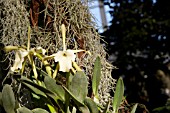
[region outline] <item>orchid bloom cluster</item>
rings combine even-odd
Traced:
[[[47,59],[54,58],[54,61],[57,62],[58,62],[58,66],[59,66],[58,70],[64,72],[68,72],[72,69],[74,64],[74,67],[78,67],[75,69],[79,69],[78,71],[82,70],[77,66],[77,64],[75,62],[76,58],[76,54],[74,53],[85,51],[83,50],[74,50],[66,49],[65,41],[66,37],[66,29],[64,24],[63,23],[61,27],[63,42],[63,51],[58,51],[58,52],[53,54],[49,56],[45,56],[46,50],[41,47],[33,48],[29,49],[30,43],[30,36],[28,36],[28,42],[27,49],[21,47],[13,46],[6,46],[5,49],[7,52],[13,50],[15,50],[15,58],[14,63],[10,70],[13,72],[17,72],[22,69],[24,68],[24,61],[25,63],[26,59],[30,59],[29,60],[31,64],[33,69],[34,75],[36,75],[36,79],[37,78],[36,69],[35,65],[33,61],[33,56],[35,56],[39,58],[43,61],[46,61]],[[29,33],[27,34],[30,34],[30,30],[28,30]]]

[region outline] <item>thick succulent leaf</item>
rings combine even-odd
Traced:
[[[84,103],[83,103],[76,98],[73,94],[73,93],[68,90],[65,86],[62,87],[65,89],[66,93],[68,93],[76,104],[78,106],[84,106]]]
[[[135,113],[137,108],[137,104],[138,106],[137,102],[133,107],[131,113]]]
[[[90,111],[90,113],[99,113],[99,111],[96,104],[91,98],[87,97],[84,102],[85,102],[85,104],[88,108]]]
[[[73,97],[77,97],[76,98],[79,102],[84,103],[84,101],[88,93],[88,83],[86,75],[81,71],[78,71],[74,76],[72,79],[72,80],[69,87],[70,92],[75,96]]]
[[[77,99],[72,93],[73,92],[71,92],[64,86],[62,87],[65,89],[66,93],[68,93],[78,107],[81,112],[84,113],[90,113],[90,112],[86,105]]]
[[[31,111],[34,113],[50,113],[44,109],[40,108],[36,108]]]
[[[93,113],[91,112],[90,111],[87,107],[88,106],[79,106],[79,110],[83,113]],[[95,112],[94,111],[94,113],[95,113]]]
[[[34,93],[44,97],[47,97],[45,93],[37,88],[27,83],[23,82],[23,84],[33,91]]]
[[[48,76],[45,76],[44,82],[47,89],[53,92],[58,95],[60,100],[65,101],[65,92],[61,85],[57,85],[54,79]]]
[[[20,80],[22,84],[24,84],[26,86],[36,94],[40,96],[47,97],[48,96],[52,98],[53,99],[55,99],[53,100],[57,102],[57,100],[59,97],[49,90],[32,82],[32,81],[25,77],[22,77]]]
[[[93,75],[92,82],[92,90],[94,95],[97,96],[98,92],[98,87],[100,82],[101,72],[101,64],[100,59],[101,58],[97,57],[94,65]]]
[[[6,112],[9,113],[15,113],[14,108],[15,110],[15,97],[11,86],[7,84],[3,87],[2,94],[2,100],[3,106]]]
[[[58,95],[57,95],[48,89],[44,87],[38,85],[32,82],[32,81],[25,77],[21,77],[20,82],[21,80],[21,84],[22,83],[26,86],[36,94],[40,96],[42,96],[48,99],[49,97],[55,101],[56,103],[57,104],[61,107],[62,103],[58,104],[59,103],[58,99],[59,101],[59,99]]]
[[[32,111],[25,107],[22,107],[17,109],[17,113],[34,113]]]
[[[124,84],[122,79],[121,76],[118,80],[117,85],[116,83],[116,88],[113,101],[113,113],[117,113],[118,111],[118,109],[120,105],[123,98],[124,92]]]
[[[20,78],[21,83],[22,83],[32,90],[35,94],[38,94],[45,97],[47,96],[44,94],[50,95],[54,95],[54,93],[47,89],[43,87],[38,85],[38,84],[33,83],[32,81],[25,77],[21,77],[21,80]]]

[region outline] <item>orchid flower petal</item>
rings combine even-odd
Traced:
[[[11,67],[11,71],[15,72],[16,71],[22,69],[22,64],[24,61],[24,57],[28,55],[28,52],[27,51],[23,51],[19,50],[17,51],[16,51],[15,55],[15,59],[13,67]]]
[[[59,71],[65,72],[69,72],[72,67],[72,62],[75,61],[76,57],[76,56],[72,50],[68,50],[64,51],[60,51],[56,53],[54,58],[55,60],[55,62],[59,62]]]

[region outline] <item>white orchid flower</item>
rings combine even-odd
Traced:
[[[17,52],[16,50],[15,56],[15,60],[13,66],[12,68],[11,66],[11,71],[13,71],[14,72],[19,70],[22,69],[22,63],[24,62],[24,58],[28,55],[28,52],[25,50],[18,50]]]
[[[75,61],[76,57],[75,53],[85,51],[83,50],[69,50],[71,49],[66,50],[65,39],[66,28],[65,27],[63,23],[61,27],[62,32],[63,42],[63,51],[59,51],[56,53],[50,56],[50,57],[54,57],[55,62],[58,62],[59,64],[59,71],[65,72],[69,72],[72,67],[72,63]]]
[[[36,53],[41,53],[41,54],[45,55],[46,50],[41,47],[39,47],[35,48],[37,49],[33,48],[28,51],[24,49],[23,48],[16,51],[15,56],[15,60],[13,66],[11,67],[11,71],[15,72],[21,69],[22,69],[22,65],[26,56],[27,56],[31,53],[35,53],[33,54],[36,55]]]
[[[83,50],[68,50],[70,49],[67,50],[59,51],[55,54],[53,54],[55,62],[58,62],[59,64],[59,71],[65,72],[69,72],[72,67],[72,62],[74,62],[76,58],[76,57],[75,53],[78,52],[85,51]]]

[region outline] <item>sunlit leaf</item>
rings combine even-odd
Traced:
[[[88,91],[87,86],[88,88],[88,83],[86,75],[81,71],[78,71],[74,76],[72,79],[72,80],[69,87],[70,92],[72,92],[72,93],[76,98],[76,99],[82,103],[83,103],[87,95]]]
[[[98,87],[100,82],[101,72],[101,64],[100,59],[101,58],[97,57],[94,65],[93,75],[92,82],[92,87],[93,93],[96,97],[98,93]]]
[[[9,113],[15,113],[14,108],[15,110],[15,97],[11,86],[7,84],[3,87],[2,94],[2,100],[3,106],[6,112]]]
[[[116,85],[116,88],[113,101],[113,113],[117,113],[118,111],[118,109],[120,105],[123,98],[124,92],[124,84],[122,78],[120,77]]]
[[[63,87],[65,90],[70,96],[78,107],[79,110],[83,113],[90,113],[89,109],[87,107],[84,103],[85,98],[86,98],[88,92],[87,88],[88,84],[87,79],[85,75],[82,71],[79,71],[75,74],[77,75],[74,75],[69,86],[69,89],[67,89],[64,85]]]
[[[65,96],[65,92],[61,85],[57,85],[54,79],[48,76],[45,76],[44,82],[47,89],[55,93],[59,96],[62,101],[65,101],[65,97],[63,96]]]
[[[137,108],[137,104],[138,106],[137,102],[133,107],[131,113],[135,113]]]
[[[65,89],[66,93],[68,93],[76,104],[78,106],[84,106],[84,103],[83,103],[76,98],[73,94],[73,93],[68,90],[65,86],[62,87]]]
[[[47,104],[48,107],[51,113],[56,113],[56,111],[54,107],[55,106],[53,106],[49,104]],[[61,107],[61,104],[60,105]],[[62,109],[61,108],[61,110],[62,110]]]
[[[68,93],[71,97],[75,103],[78,107],[81,112],[82,110],[82,113],[90,113],[90,112],[86,105],[77,99],[72,93],[73,92],[71,92],[64,86],[62,87],[65,89],[66,93]]]

